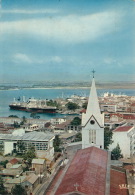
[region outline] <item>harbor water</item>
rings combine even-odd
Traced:
[[[84,96],[88,97],[89,95],[90,89],[79,89],[81,88],[75,89],[54,89],[50,88],[52,89],[28,89],[10,90],[1,90],[0,93],[0,117],[7,117],[10,115],[17,115],[18,117],[22,117],[24,116],[28,118],[30,117],[30,113],[28,112],[14,110],[10,110],[9,105],[11,103],[12,103],[14,98],[18,99],[19,97],[23,98],[21,97],[25,96],[26,100],[33,97],[39,99],[51,99],[62,98],[66,99],[66,98],[70,97],[75,94],[75,95]],[[135,96],[135,90],[133,89],[113,89],[107,90],[103,89],[99,89],[98,91],[97,89],[98,96],[102,96],[105,92],[113,93],[118,95],[120,94],[122,95]],[[64,115],[58,113],[52,114],[44,113],[42,114],[37,114],[39,115],[41,119],[49,119],[55,117],[60,117]]]

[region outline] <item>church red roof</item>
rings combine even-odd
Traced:
[[[55,195],[68,194],[75,192],[87,194],[85,195],[103,195],[105,194],[106,184],[106,179],[107,163],[108,155],[107,151],[105,151],[96,147],[88,147],[90,148],[83,149],[78,151],[75,156],[70,165],[60,185],[57,190]]]

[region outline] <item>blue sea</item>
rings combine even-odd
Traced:
[[[69,97],[74,94],[82,96],[89,96],[90,89],[81,89],[77,88],[79,89],[29,89],[11,90],[1,90],[0,93],[0,117],[7,117],[10,115],[16,115],[20,117],[26,116],[24,117],[30,118],[30,113],[22,111],[18,111],[12,110],[9,109],[9,104],[14,101],[13,100],[14,98],[18,99],[17,98],[25,96],[26,99],[28,99],[32,97],[40,99],[54,99],[62,97],[65,98]],[[102,96],[105,92],[108,92],[116,94],[124,94],[130,96],[135,96],[135,90],[133,89],[113,89],[107,90],[103,89],[99,89],[98,91],[97,89],[98,96]],[[37,114],[39,115],[41,119],[47,119],[47,120],[54,117],[60,117],[64,115],[62,115],[57,113],[55,114],[49,114],[43,113],[45,114]]]

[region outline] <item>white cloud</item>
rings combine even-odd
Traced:
[[[6,13],[7,14],[31,14],[29,15],[34,14],[49,14],[58,13],[59,11],[55,9],[46,9],[32,10],[27,10],[19,9],[5,10],[2,9],[1,12],[2,14]]]
[[[115,31],[117,27],[118,31],[121,15],[122,14],[111,11],[113,12],[105,12],[89,15],[82,16],[74,15],[65,16],[61,17],[57,17],[40,19],[32,19],[20,21],[8,22],[1,22],[0,25],[1,26],[0,30],[0,34],[6,34],[7,32],[11,34],[14,33],[20,34],[20,35],[24,34],[28,34],[32,36],[37,36],[41,38],[42,40],[57,41],[61,41],[65,43],[77,43],[81,42],[92,41],[102,36]]]
[[[25,54],[20,53],[16,53],[13,57],[13,61],[16,63],[23,63],[21,62],[25,63],[29,63],[28,64],[32,63],[32,60]]]
[[[49,61],[49,58],[48,61],[56,62],[57,63],[61,63],[62,62],[62,58],[58,56],[53,56],[55,57],[51,57]]]
[[[54,63],[58,64],[62,62],[63,61],[61,57],[57,56],[47,56],[44,58],[40,58],[39,60],[39,58],[34,56],[33,58],[33,56],[29,56],[23,53],[17,53],[12,56],[12,61],[18,64],[23,64],[21,63],[25,64],[23,63],[29,64],[33,64],[31,63],[41,64]]]

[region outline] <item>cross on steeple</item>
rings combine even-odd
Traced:
[[[92,74],[93,72],[93,77],[94,79],[94,75],[96,71],[93,69]]]
[[[74,190],[78,191],[79,184],[75,183],[77,184],[74,184],[74,186],[76,189]]]

